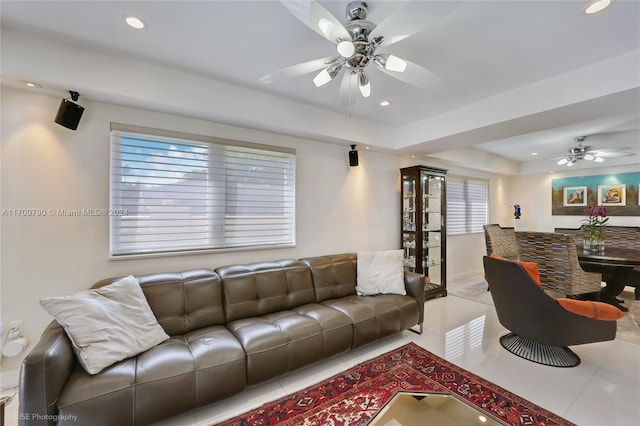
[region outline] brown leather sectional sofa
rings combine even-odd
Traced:
[[[20,425],[140,425],[153,423],[242,392],[247,387],[261,383],[417,325],[422,329],[424,298],[424,276],[405,272],[406,295],[357,296],[355,291],[357,258],[354,253],[294,260],[287,260],[195,270],[178,273],[161,273],[137,277],[148,301],[160,324],[171,338],[157,346],[132,358],[119,362],[92,377],[79,365],[65,332],[55,321],[45,330],[39,342],[22,363],[20,388]],[[117,279],[108,279],[96,283],[94,287],[108,285]]]

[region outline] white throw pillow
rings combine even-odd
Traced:
[[[356,292],[360,295],[391,294],[397,294],[406,295],[404,280],[403,250],[390,250],[388,251],[370,251],[357,253],[357,275]]]
[[[134,356],[151,348],[169,338],[157,321],[136,278],[131,275],[112,284],[100,288],[80,292],[74,295],[41,299],[40,303],[64,328],[71,341],[75,352],[81,364],[89,374],[95,374],[118,361]]]

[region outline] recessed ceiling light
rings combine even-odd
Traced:
[[[380,106],[381,106],[385,107],[390,105],[391,102],[386,100],[380,102]]]
[[[125,17],[125,22],[131,27],[135,29],[142,29],[145,27],[145,23],[140,19],[134,16],[129,16]]]
[[[599,12],[603,10],[608,7],[611,3],[611,0],[596,0],[592,2],[585,8],[584,12],[587,14],[594,14]]]
[[[532,156],[537,156],[538,154],[538,152],[533,152],[529,154]]]
[[[30,88],[39,88],[37,89],[44,87],[41,85],[33,82],[27,81],[22,81],[22,84]]]

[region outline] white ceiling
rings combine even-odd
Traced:
[[[206,118],[347,144],[356,143],[410,155],[427,155],[472,166],[475,154],[511,159],[510,173],[528,173],[562,169],[552,160],[566,153],[576,136],[589,135],[586,143],[597,148],[630,148],[637,156],[608,160],[600,165],[640,164],[640,0],[618,1],[599,15],[587,16],[582,11],[589,1],[577,0],[543,1],[469,1],[465,2],[405,1],[369,1],[368,21],[379,23],[396,11],[424,21],[425,29],[380,51],[394,54],[425,67],[440,77],[427,89],[413,87],[378,71],[370,71],[372,94],[368,99],[360,98],[350,111],[339,103],[339,78],[318,89],[311,83],[315,73],[262,85],[258,78],[283,67],[335,54],[335,46],[305,26],[277,1],[1,1],[0,7],[3,41],[2,82],[7,83],[31,79],[58,90],[74,89],[90,99],[146,106],[169,112],[185,112],[180,99],[164,102],[161,94],[145,95],[142,90],[119,94],[107,88],[106,78],[121,79],[118,72],[75,81],[72,88],[61,71],[57,76],[45,53],[11,55],[15,38],[29,33],[41,38],[30,44],[32,50],[51,42],[72,46],[75,52],[92,52],[84,58],[76,54],[72,64],[90,68],[94,56],[140,61],[194,76],[190,81],[171,82],[171,86],[183,86],[214,82],[223,83],[238,103],[244,100],[255,105],[233,115],[233,105]],[[343,23],[347,1],[324,1],[320,2]],[[148,24],[143,31],[134,31],[122,23],[125,15],[137,15]],[[162,78],[159,72],[150,77],[128,74],[132,78]],[[388,108],[378,106],[383,98],[393,103]],[[263,102],[270,114],[256,110]]]

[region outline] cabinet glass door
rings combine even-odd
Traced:
[[[425,166],[415,166],[401,169],[402,194],[401,209],[401,242],[404,253],[404,264],[406,270],[426,275],[429,279],[425,292],[425,297],[429,298],[441,295],[446,295],[446,260],[445,197],[446,193],[445,182],[446,170]]]
[[[431,285],[438,286],[442,283],[441,273],[442,255],[442,241],[441,237],[442,225],[442,200],[443,178],[440,176],[431,175],[423,172],[422,177],[422,195],[423,205],[422,216],[423,214],[422,239],[423,252],[422,269],[423,273],[430,277]]]
[[[404,262],[405,268],[411,271],[416,271],[416,229],[417,225],[416,218],[416,175],[403,176],[402,183],[402,245],[404,252]]]

